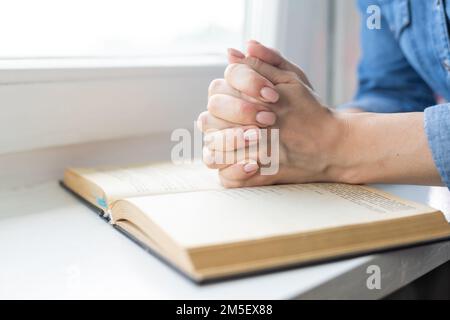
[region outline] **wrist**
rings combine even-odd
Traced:
[[[363,119],[361,118],[366,118],[368,114],[343,113],[339,112],[332,112],[333,121],[332,130],[327,130],[330,137],[329,147],[327,151],[328,157],[328,165],[326,171],[326,180],[329,181],[342,183],[357,184],[363,183],[359,168],[360,168],[361,156],[360,150],[361,150],[360,142],[357,138],[361,136],[358,131]]]
[[[435,185],[439,184],[440,178],[432,157],[424,127],[424,113],[417,112],[415,113],[385,114],[368,113],[354,114],[336,114],[337,118],[345,128],[336,141],[336,147],[332,153],[335,161],[330,165],[331,181],[354,184],[377,183],[392,183],[425,184]]]

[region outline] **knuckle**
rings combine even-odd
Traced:
[[[239,107],[239,111],[238,111],[243,117],[247,117],[252,115],[255,113],[255,109],[254,105],[248,102],[241,100],[240,103]]]
[[[285,73],[286,77],[292,80],[297,79],[298,79],[298,75],[293,71],[286,71]]]
[[[204,131],[206,142],[211,142],[213,140],[213,136],[220,130],[212,125],[208,125],[207,128],[206,127]]]
[[[248,57],[246,62],[247,62],[248,65],[254,68],[258,68],[262,66],[263,61],[255,57]]]
[[[233,64],[229,64],[226,68],[224,74],[225,79],[229,79],[231,75],[235,72],[236,68],[240,67],[238,66],[240,65],[235,63]]]
[[[221,87],[222,88],[225,81],[224,79],[214,79],[210,84],[208,89],[208,93],[210,96],[216,93],[220,92]]]
[[[207,123],[207,118],[209,113],[206,111],[201,113],[200,114],[197,119],[197,125],[198,129],[202,131],[205,130],[205,127]]]
[[[206,123],[208,115],[209,115],[209,112],[207,111],[203,111],[205,112],[200,113],[197,119],[197,121],[201,122],[202,123]]]
[[[208,111],[212,113],[213,110],[219,105],[220,105],[222,97],[218,94],[214,94],[210,96],[208,100],[208,104],[207,107]]]
[[[262,77],[257,73],[253,71],[249,74],[249,79],[250,89],[252,89],[257,90],[257,86],[260,85],[261,85],[262,79]]]

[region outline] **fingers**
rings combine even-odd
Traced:
[[[228,60],[230,64],[225,71],[225,79],[217,80],[212,82],[208,91],[208,111],[201,114],[198,121],[202,131],[216,130],[205,135],[206,148],[204,148],[203,159],[208,168],[219,170],[219,175],[223,185],[229,188],[268,185],[276,182],[275,176],[260,175],[260,166],[258,162],[259,148],[258,143],[260,136],[260,129],[274,125],[276,121],[276,116],[270,109],[270,104],[278,102],[280,98],[276,85],[280,84],[301,82],[311,87],[302,70],[282,57],[277,51],[266,47],[255,41],[250,41],[248,45],[248,56],[235,49],[228,49]]]
[[[275,115],[273,114],[260,113],[260,111],[268,111],[269,109],[259,101],[243,94],[229,85],[224,79],[216,79],[211,82],[208,91],[209,100],[208,101],[209,108],[212,112],[207,111],[200,114],[197,121],[198,128],[203,132],[235,127],[241,124],[245,125],[257,123],[262,126],[270,125],[274,120]],[[238,113],[240,109],[248,110],[249,109],[254,109],[250,112],[247,111],[245,116],[238,118],[229,114]],[[231,100],[226,98],[222,100],[224,94],[237,99],[232,99],[232,100],[236,103],[230,106],[226,103]],[[219,95],[219,97],[215,97],[215,95]],[[246,107],[246,102],[248,102]]]
[[[229,84],[227,82],[225,79],[214,79],[210,84],[208,90],[208,98],[209,98],[216,94],[224,94],[233,96],[238,98],[242,98],[244,100],[258,104],[264,105],[268,106],[269,105],[257,99],[251,97],[241,92],[234,88]]]
[[[244,63],[233,63],[228,66],[225,71],[225,80],[235,89],[255,99],[265,102],[274,103],[278,101],[279,95],[271,81],[270,81],[263,75],[254,70],[249,65],[245,64],[247,57],[241,61]]]
[[[251,56],[247,56],[243,61],[246,65],[259,74],[267,79],[275,85],[295,83],[299,81],[299,77],[295,72],[291,71],[283,70],[279,68],[269,64],[257,58]]]
[[[275,176],[261,174],[259,160],[259,154],[267,154],[267,146],[258,144],[260,136],[259,128],[250,126],[248,127],[230,128],[209,134],[205,137],[207,141],[207,145],[203,150],[203,159],[206,165],[212,169],[218,169],[221,182],[226,188],[249,187],[268,185],[275,183]]]
[[[226,82],[225,79],[214,79],[210,84],[208,90],[208,98],[216,94],[224,94],[229,95],[240,98],[242,97],[241,93]]]
[[[229,85],[246,95],[265,102],[276,103],[279,99],[279,94],[274,87],[274,85],[283,84],[298,83],[300,79],[295,72],[282,70],[266,63],[259,59],[252,57],[247,57],[240,63],[230,64],[226,69],[225,74],[225,78]]]
[[[247,44],[248,44],[247,50],[248,56],[258,59],[268,64],[278,68],[285,71],[289,71],[295,73],[304,84],[313,89],[311,84],[302,69],[297,66],[286,59],[276,50],[265,46],[258,42],[254,40],[250,40]],[[230,64],[239,63],[245,63],[245,55],[241,52],[235,49],[228,49],[228,60]]]
[[[239,63],[241,60],[245,58],[245,56],[242,52],[238,50],[233,48],[229,48],[228,51],[228,62],[231,64],[235,63]]]
[[[258,155],[258,148],[244,148],[236,150],[228,151],[220,151],[212,150],[207,147],[203,147],[203,161],[208,168],[213,169],[222,169],[234,164],[252,161],[257,163]]]
[[[267,107],[228,95],[222,94],[216,94],[211,96],[208,102],[208,111],[214,116],[218,118],[235,124],[250,125],[265,127],[274,125],[276,121],[276,117],[275,113],[271,112]]]
[[[227,188],[231,188],[252,187],[268,185],[274,184],[276,182],[274,176],[268,176],[260,175],[259,167],[257,163],[250,161],[247,162],[239,163],[219,170],[219,176],[222,184]]]
[[[247,49],[248,55],[259,59],[269,64],[277,67],[283,70],[293,72],[301,79],[304,84],[313,89],[311,84],[302,69],[297,66],[286,59],[275,49],[269,48],[254,40],[250,40],[248,43],[248,47]]]
[[[258,145],[259,135],[259,128],[255,127],[242,127],[238,128],[231,128],[209,134],[205,137],[206,146],[203,149],[203,161],[210,169],[222,169],[234,164],[247,162],[251,161],[257,163],[260,154],[267,154],[267,145]]]
[[[244,162],[232,165],[225,168],[219,170],[219,176],[223,185],[228,188],[233,188],[242,187],[251,183],[252,177],[256,176],[259,170],[259,167],[256,161],[249,161],[248,162]]]
[[[242,127],[228,128],[223,130],[212,132],[206,134],[204,139],[207,146],[210,150],[217,151],[230,151],[239,149],[247,147],[251,145],[256,145],[260,137],[260,131],[258,127],[252,126],[248,126],[246,127]]]
[[[288,71],[296,71],[300,70],[299,68],[287,60],[276,50],[265,46],[255,40],[251,40],[246,44],[248,44],[247,51],[248,55],[259,59],[271,65],[282,69]],[[233,48],[228,48],[228,61],[230,64],[237,63],[241,63],[246,56],[242,52],[238,50]]]
[[[248,44],[247,51],[248,55],[259,59],[273,66],[289,71],[296,71],[292,67],[290,63],[277,51],[275,49],[269,48],[254,40],[250,40],[247,44]]]
[[[210,112],[206,111],[202,113],[198,116],[197,122],[197,126],[199,130],[206,133],[207,132],[221,130],[238,126],[240,125],[227,121],[223,120],[214,116],[210,113]]]

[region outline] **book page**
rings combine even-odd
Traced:
[[[430,212],[437,210],[418,204],[398,199],[386,194],[367,187],[325,183],[319,184],[289,185],[225,190],[194,193],[135,198],[129,200],[178,243],[186,247],[196,247],[247,240],[251,240],[338,227],[342,226],[372,222]]]
[[[216,171],[207,169],[203,164],[199,163],[176,165],[169,163],[154,164],[126,167],[108,167],[92,169],[70,169],[78,174],[102,188],[110,201],[123,198],[146,195],[208,190],[218,190],[222,189]]]

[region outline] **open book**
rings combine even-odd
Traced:
[[[294,266],[445,239],[450,237],[450,226],[442,213],[432,208],[396,197],[370,187],[326,183],[295,185],[286,185],[236,189],[223,189],[218,182],[217,173],[198,164],[177,166],[169,164],[158,164],[119,168],[81,169],[66,169],[63,185],[100,210],[114,226],[147,249],[163,258],[192,279],[198,282]]]

